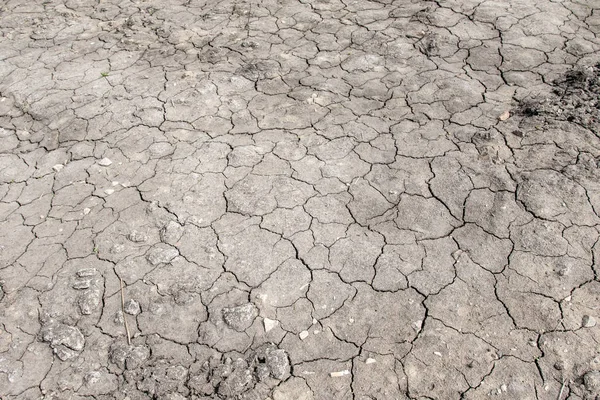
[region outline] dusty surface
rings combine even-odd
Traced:
[[[0,16],[0,398],[6,399],[483,399],[591,399],[600,396],[600,241],[599,97],[600,3],[596,0],[454,0],[440,1],[378,0],[35,1],[3,1]]]

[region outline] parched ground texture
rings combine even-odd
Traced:
[[[101,0],[43,1],[7,0],[0,5],[0,399],[275,399],[594,399],[600,396],[600,166],[600,0],[147,0]]]

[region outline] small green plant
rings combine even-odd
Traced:
[[[105,77],[109,76],[109,72],[101,72],[101,76],[104,77]]]
[[[99,251],[98,247],[94,247],[93,250],[94,253],[97,254],[99,253]]]

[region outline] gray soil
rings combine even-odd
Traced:
[[[185,399],[308,400],[351,399],[597,399],[600,395],[600,0],[146,0],[6,0],[0,6],[0,399],[176,400]]]

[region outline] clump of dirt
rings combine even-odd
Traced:
[[[566,121],[576,123],[597,133],[600,126],[600,63],[593,66],[584,67],[580,66],[574,68],[552,82],[554,87],[552,95],[542,100],[534,99],[526,99],[520,102],[516,109],[516,113],[526,117],[541,116],[547,116],[557,120]]]
[[[230,400],[241,399],[260,399],[268,397],[273,388],[283,381],[290,377],[291,369],[288,355],[284,349],[278,349],[276,345],[268,343],[248,352],[244,357],[213,357],[202,362],[198,360],[191,365],[180,364],[176,361],[153,357],[150,350],[145,346],[128,346],[124,344],[115,344],[110,351],[110,359],[115,373],[123,374],[125,381],[121,390],[128,393],[131,399],[146,398],[183,399],[187,398],[198,399]]]

